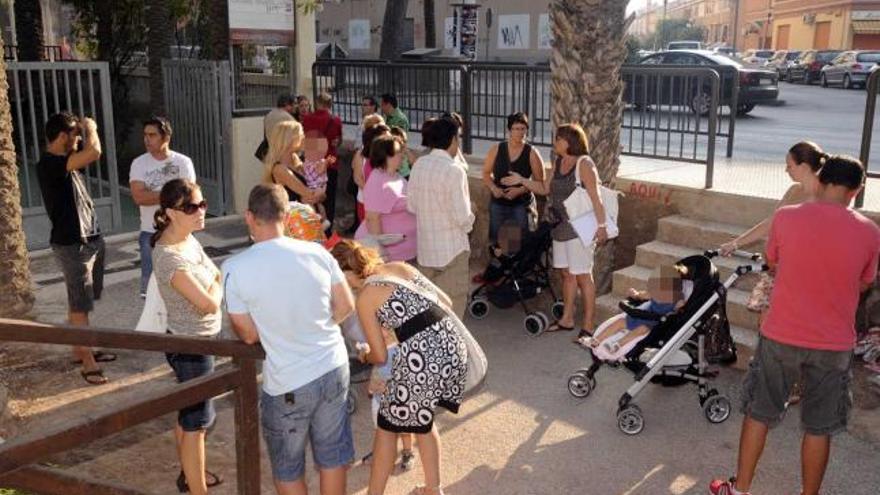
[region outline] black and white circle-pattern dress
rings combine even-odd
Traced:
[[[399,342],[399,350],[392,363],[392,373],[385,392],[380,399],[377,423],[380,428],[394,432],[428,433],[432,429],[436,407],[442,407],[456,414],[462,401],[467,373],[467,349],[457,327],[460,323],[457,318],[451,317],[447,310],[434,302],[433,286],[419,275],[410,282],[419,289],[426,291],[423,295],[404,286],[385,282],[378,283],[395,289],[377,311],[378,320],[385,327],[394,331]]]

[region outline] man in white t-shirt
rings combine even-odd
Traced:
[[[159,195],[164,184],[174,179],[181,178],[196,182],[196,176],[193,164],[190,158],[184,155],[170,150],[169,146],[172,135],[171,124],[163,117],[152,117],[143,123],[144,144],[147,152],[136,158],[132,163],[130,171],[130,187],[133,200],[140,208],[140,228],[139,245],[141,257],[141,273],[140,296],[145,297],[148,281],[152,271],[152,266],[150,238],[154,232],[154,216],[159,207]]]
[[[345,276],[334,258],[320,244],[292,239],[284,235],[284,220],[288,207],[288,196],[280,185],[258,185],[250,192],[245,219],[255,244],[245,251],[232,257],[223,264],[223,277],[227,309],[233,330],[247,344],[261,343],[266,354],[260,403],[262,424],[277,494],[306,493],[305,474],[305,447],[310,442],[315,464],[320,471],[320,493],[327,495],[345,495],[346,470],[355,457],[350,420],[346,407],[349,385],[349,368],[347,354],[339,324],[353,312],[353,297]]]

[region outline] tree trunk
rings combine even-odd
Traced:
[[[206,54],[203,58],[210,60],[229,60],[229,31],[228,0],[207,0],[207,23],[208,29],[206,46],[208,49]]]
[[[9,318],[21,318],[27,316],[33,307],[34,297],[31,286],[29,266],[29,259],[22,222],[21,196],[19,187],[15,148],[12,137],[13,127],[8,96],[8,89],[5,60],[0,60],[0,317]],[[4,45],[0,38],[0,54]]]
[[[435,4],[434,0],[424,0],[424,17],[425,39],[425,48],[435,48],[437,44],[436,41],[436,17]]]
[[[41,6],[39,0],[18,0],[13,3],[15,17],[18,59],[20,61],[40,61],[44,60],[44,46],[42,12]]]
[[[162,59],[171,57],[170,48],[174,41],[174,32],[168,6],[166,0],[147,0],[146,5],[146,18],[148,30],[148,48],[147,52],[148,58],[148,69],[150,76],[150,101],[153,114],[165,116],[166,112],[164,97],[164,86],[162,70]]]
[[[616,177],[620,162],[620,131],[623,108],[622,98],[623,84],[620,77],[620,71],[626,57],[626,32],[630,21],[626,17],[627,0],[552,0],[550,7],[551,27],[554,39],[551,60],[551,89],[554,125],[572,122],[580,123],[586,131],[591,145],[591,156],[596,163],[601,181],[608,184]],[[599,294],[610,291],[611,273],[613,269],[613,243],[609,243],[597,250],[594,273]]]
[[[408,0],[387,0],[386,4],[381,33],[380,58],[386,60],[395,60],[402,52],[403,35],[404,25],[408,4]]]

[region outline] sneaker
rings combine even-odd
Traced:
[[[403,450],[401,457],[400,467],[402,471],[407,471],[411,469],[413,464],[414,458],[414,453],[410,450]]]
[[[751,495],[747,492],[737,492],[734,487],[736,479],[733,477],[726,481],[717,479],[712,481],[709,486],[709,495]]]
[[[145,291],[141,291],[143,292],[140,292],[140,298],[145,300],[147,295]]]

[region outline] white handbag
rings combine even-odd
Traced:
[[[475,338],[453,311],[450,308],[447,312],[447,316],[453,319],[456,324],[456,328],[467,349],[467,372],[464,392],[468,393],[480,385],[486,377],[488,369],[488,360],[483,350]],[[435,294],[430,294],[422,288],[418,288],[409,281],[396,277],[373,276],[368,278],[364,283],[384,283],[395,284],[405,287],[411,291],[421,294],[439,306],[443,306]]]
[[[158,288],[157,280],[155,274],[151,274],[148,284],[144,308],[135,329],[136,331],[152,333],[165,333],[167,329],[167,311],[165,305]]]
[[[573,225],[578,222],[583,228],[575,230],[586,246],[592,243],[598,226],[595,221],[577,222],[577,220],[587,215],[592,215],[594,208],[591,200],[581,181],[580,170],[581,161],[587,157],[580,157],[575,165],[576,185],[575,189],[563,203],[569,218]],[[606,230],[609,239],[619,236],[618,217],[619,207],[618,200],[619,192],[599,183],[598,191],[606,212]]]

